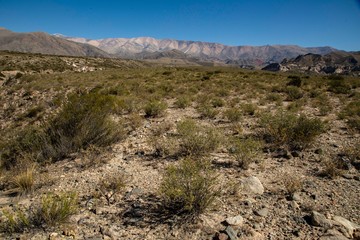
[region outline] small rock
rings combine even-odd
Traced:
[[[262,184],[258,178],[253,176],[251,176],[242,180],[242,185],[243,189],[246,193],[253,194],[257,194],[262,195],[264,192],[264,188]]]
[[[262,209],[255,211],[255,214],[262,217],[266,217],[268,215],[269,211],[269,209],[267,208],[262,208]]]
[[[238,226],[242,225],[244,220],[242,216],[241,215],[237,215],[239,216],[230,217],[225,220],[225,222],[229,225]]]
[[[340,232],[334,229],[330,229],[326,232],[327,233],[318,239],[321,240],[346,240],[349,238],[347,238],[340,233]]]
[[[227,226],[225,230],[225,232],[228,236],[230,240],[235,240],[239,239],[237,237],[237,233],[231,226]]]
[[[360,181],[360,176],[354,176],[354,179],[358,181]]]
[[[272,156],[274,158],[280,158],[291,159],[292,157],[292,155],[285,149],[279,149],[273,153]]]
[[[343,174],[342,173],[342,177],[346,179],[353,179],[353,175],[349,174],[345,174],[347,173]]]
[[[300,208],[300,207],[296,201],[292,201],[290,204],[291,208],[295,210],[299,210]]]
[[[311,216],[311,222],[314,226],[318,226],[329,229],[330,228],[332,227],[332,223],[322,214],[318,212],[314,211],[312,211]]]
[[[218,233],[215,238],[215,239],[220,240],[228,240],[229,238],[227,234],[225,233]]]
[[[360,230],[360,225],[355,224],[344,218],[340,216],[334,216],[333,220],[335,221],[344,227],[346,227],[345,228],[350,236],[352,237],[354,233],[355,230]]]
[[[294,192],[296,193],[293,193],[291,197],[293,199],[291,200],[297,201],[301,201],[300,193],[298,192]]]
[[[58,239],[59,235],[58,233],[54,232],[50,234],[49,237],[50,240],[54,240]]]

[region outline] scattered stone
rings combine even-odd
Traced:
[[[239,226],[242,225],[244,220],[242,216],[240,215],[236,215],[238,216],[230,217],[225,220],[226,224],[235,226]]]
[[[255,211],[255,214],[262,217],[266,217],[268,215],[269,211],[269,209],[265,207],[266,208],[263,208],[259,210]]]
[[[353,179],[353,175],[345,173],[341,175],[343,176],[342,177],[346,179]]]
[[[321,240],[346,240],[349,239],[344,236],[338,231],[334,229],[329,229],[323,236],[318,239]]]
[[[272,156],[272,157],[276,158],[280,158],[291,159],[292,157],[292,155],[285,149],[279,149],[273,153]]]
[[[355,230],[360,230],[360,225],[353,223],[346,219],[340,216],[334,216],[333,219],[335,221],[344,227],[347,231],[351,238],[353,235]]]
[[[225,230],[225,232],[228,236],[230,240],[235,240],[239,239],[237,237],[237,233],[231,226],[227,226]]]
[[[246,193],[253,194],[257,194],[262,195],[264,192],[264,188],[262,184],[258,178],[253,176],[251,176],[242,180],[242,185],[243,189]]]
[[[229,238],[227,234],[225,233],[217,233],[215,239],[218,240],[228,240]]]
[[[297,201],[301,201],[300,193],[298,192],[294,192],[296,193],[293,193],[291,197],[293,199],[291,200]]]
[[[322,214],[318,212],[314,211],[312,211],[311,216],[311,222],[313,226],[318,226],[329,229],[330,228],[332,227],[332,224],[330,220],[326,219],[326,217]]]

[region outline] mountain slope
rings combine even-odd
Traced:
[[[88,44],[84,44],[78,43],[44,33],[40,32],[24,33],[16,33],[0,27],[0,50],[4,50],[33,53],[52,54],[56,55],[77,56],[105,57],[110,57],[111,55],[107,53],[102,50]]]
[[[135,58],[144,55],[141,53],[148,53],[161,52],[173,50],[177,50],[182,52],[191,57],[199,58],[203,60],[215,60],[228,61],[230,60],[234,63],[241,65],[262,65],[271,62],[279,62],[286,58],[290,58],[309,53],[321,54],[326,54],[336,50],[336,49],[329,47],[324,47],[304,48],[293,45],[278,45],[256,46],[229,46],[217,43],[213,43],[194,41],[186,41],[166,39],[161,40],[148,37],[130,38],[109,38],[97,40],[93,40],[82,38],[65,37],[69,40],[81,43],[86,43],[97,47],[107,52],[120,57],[126,57]]]

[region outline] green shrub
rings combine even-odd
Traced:
[[[2,143],[1,158],[1,166],[8,169],[16,164],[19,157],[23,155],[31,155],[34,159],[39,161],[50,160],[55,161],[66,157],[71,153],[84,149],[91,145],[100,146],[107,146],[123,138],[125,134],[124,129],[112,120],[110,115],[114,109],[114,97],[92,93],[91,94],[75,95],[70,96],[67,102],[57,115],[52,118],[40,128],[32,127],[28,127],[21,131],[4,143]]]
[[[297,116],[294,114],[282,111],[279,111],[273,115],[271,114],[264,114],[261,119],[261,124],[263,128],[265,140],[277,146],[280,146],[285,144],[294,149],[302,149],[308,147],[314,140],[317,136],[325,131],[325,125],[320,119],[316,118],[309,118],[304,115]]]
[[[11,182],[11,185],[13,189],[13,191],[16,191],[17,193],[24,194],[31,192],[33,190],[34,182],[35,182],[34,177],[35,167],[33,166],[31,167],[29,167],[25,170],[14,176]]]
[[[248,115],[252,115],[250,116],[254,115],[257,109],[257,106],[255,104],[249,103],[247,104],[245,104],[241,105],[241,110],[242,110],[244,114]]]
[[[295,86],[287,86],[285,90],[288,96],[287,99],[290,101],[296,100],[302,98],[303,96],[303,94],[300,88]]]
[[[66,222],[71,215],[75,214],[78,208],[78,198],[76,193],[72,192],[63,192],[65,193],[55,194],[50,193],[42,197],[41,204],[39,205],[34,213],[33,220],[35,222],[39,225],[44,224],[44,223],[49,226],[53,226],[57,224]]]
[[[216,108],[217,107],[223,107],[225,103],[224,103],[223,99],[219,97],[216,97],[211,100],[211,105]]]
[[[2,210],[3,219],[0,222],[0,230],[1,232],[10,233],[19,233],[24,232],[24,230],[30,227],[31,221],[24,210],[19,208],[14,209],[16,210],[10,210],[6,209]]]
[[[191,101],[190,97],[186,96],[181,96],[179,97],[178,97],[174,104],[177,108],[185,109],[185,108],[190,106],[191,105]]]
[[[164,174],[160,187],[160,193],[163,199],[164,206],[172,212],[179,215],[184,214],[192,217],[196,217],[210,207],[220,192],[220,188],[218,186],[218,178],[216,173],[212,170],[209,162],[198,161],[190,159],[183,159],[178,166],[172,165],[167,168]]]
[[[260,152],[262,145],[263,144],[259,141],[251,138],[243,139],[238,138],[234,138],[231,145],[231,149],[230,153],[234,156],[240,167],[244,169],[248,169],[250,164],[256,161],[257,160],[256,158]]]
[[[342,76],[338,76],[334,75],[336,76],[330,76],[329,79],[329,86],[328,91],[339,94],[346,94],[350,93],[351,87],[350,85],[346,83],[344,78]]]
[[[179,135],[179,140],[180,144],[181,152],[187,155],[191,155],[196,156],[209,154],[210,152],[215,150],[219,145],[221,141],[219,133],[215,129],[211,127],[207,127],[198,125],[192,120],[188,119],[182,121],[177,124],[177,131]]]
[[[208,104],[205,104],[198,107],[197,110],[199,113],[201,118],[204,118],[215,119],[218,114],[219,114],[219,110],[215,108]]]
[[[287,84],[287,86],[290,86],[301,87],[302,83],[302,81],[300,77],[298,76],[288,76],[288,80],[289,78],[290,80]]]
[[[237,108],[233,107],[233,108],[228,109],[224,112],[224,116],[231,122],[239,122],[241,120],[242,116],[242,112]]]
[[[167,104],[164,102],[156,100],[151,100],[144,106],[145,116],[148,117],[158,117],[162,115],[163,115],[167,107]]]
[[[360,131],[360,101],[353,101],[346,105],[340,113],[339,116],[341,119],[345,119],[347,120],[347,124],[352,128],[358,131]]]
[[[65,192],[60,194],[56,194],[50,193],[42,197],[41,202],[34,204],[28,208],[20,208],[18,207],[13,210],[3,210],[3,218],[0,224],[0,231],[9,233],[20,232],[18,233],[24,232],[25,229],[36,228],[43,228],[45,225],[50,226],[54,226],[66,222],[71,215],[75,214],[78,208],[78,201],[77,194],[70,192]]]

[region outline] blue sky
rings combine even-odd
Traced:
[[[244,45],[293,44],[306,47],[315,46],[330,46],[344,50],[360,51],[360,0],[250,0],[246,1],[240,0],[135,0],[119,1],[69,0],[0,0],[0,26],[16,32],[23,32],[42,31],[50,33],[61,33],[68,36],[76,36],[94,39],[113,37],[131,37],[148,36],[158,38],[168,38],[182,40],[192,40],[223,43],[229,45]]]

